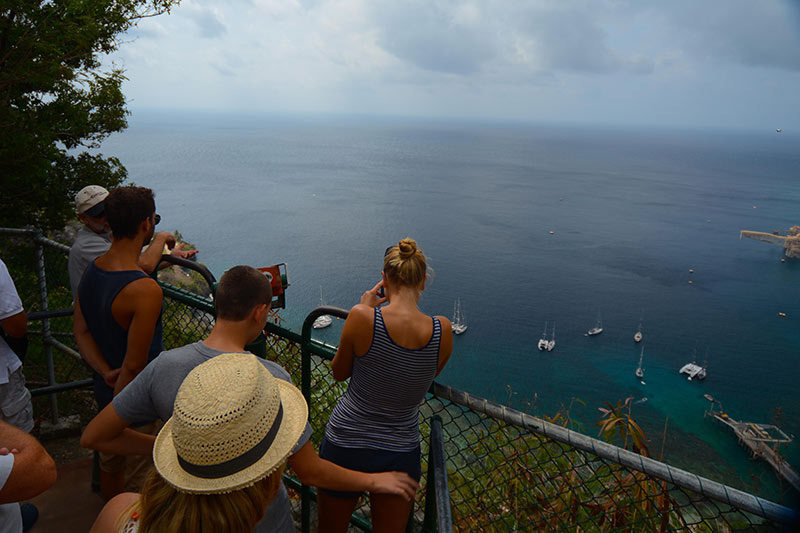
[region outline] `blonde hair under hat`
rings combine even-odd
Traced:
[[[290,383],[274,377],[252,354],[231,353],[217,356],[193,369],[182,383],[175,400],[173,415],[159,432],[154,445],[153,456],[156,469],[169,484],[183,492],[203,494],[224,493],[246,487],[270,474],[285,461],[298,441],[306,425],[308,409],[301,392]]]

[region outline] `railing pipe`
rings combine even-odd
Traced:
[[[159,271],[159,265],[163,262],[189,269],[197,272],[204,278],[213,294],[216,284],[216,278],[206,266],[195,261],[167,254],[163,254],[159,260],[153,272],[153,277],[156,278]]]
[[[28,320],[31,321],[42,320],[46,319],[64,317],[73,315],[74,311],[74,308],[67,308],[63,309],[48,311],[39,311],[33,312],[28,315]]]
[[[76,389],[92,387],[93,382],[93,378],[59,384],[54,385],[31,390],[31,396],[35,397],[49,394],[54,395],[60,392],[64,392]]]
[[[72,357],[78,361],[83,362],[83,358],[79,352],[65,345],[51,336],[43,337],[43,341],[56,348],[62,352]]]
[[[43,313],[48,313],[48,306],[45,264],[43,238],[41,230],[36,230],[34,239],[36,243],[35,249],[35,253],[37,264],[37,274],[40,297],[40,306]],[[54,364],[53,357],[53,350],[50,343],[45,342],[44,346],[46,357],[46,362],[48,377],[48,384],[51,388],[56,385]],[[50,394],[51,417],[53,424],[57,424],[59,416],[58,409],[57,397],[55,393]],[[50,331],[50,320],[46,316],[42,320],[42,333],[44,339],[51,338]]]
[[[308,314],[303,323],[300,342],[302,358],[301,361],[301,391],[310,408],[311,402],[311,358],[312,352],[310,348],[311,334],[313,323],[319,316],[326,315],[332,315],[341,318],[346,318],[348,314],[347,310],[338,307],[328,306],[322,306],[315,309]],[[310,502],[311,496],[310,487],[303,485],[301,489],[301,529],[303,533],[307,533],[310,529]]]
[[[442,425],[442,419],[437,415],[433,415],[430,424],[431,428],[429,450],[427,481],[427,489],[424,518],[422,529],[424,533],[430,532],[447,533],[452,532],[452,515],[450,503],[448,479]]]

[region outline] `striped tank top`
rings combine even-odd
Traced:
[[[347,390],[333,409],[327,425],[326,438],[336,445],[344,447],[377,449],[392,451],[412,451],[419,445],[419,429],[418,424],[419,406],[436,375],[441,334],[441,325],[438,319],[433,318],[433,332],[429,341],[423,348],[412,350],[399,346],[391,339],[385,326],[380,308],[376,307],[374,313],[373,339],[369,350],[362,357],[354,357],[352,373]]]

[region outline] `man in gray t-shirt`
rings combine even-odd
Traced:
[[[182,381],[194,367],[222,353],[244,352],[244,346],[258,336],[266,325],[271,299],[270,283],[264,275],[252,267],[236,266],[227,271],[219,282],[214,304],[218,317],[211,332],[205,340],[163,353],[152,362],[113,399],[88,425],[81,439],[81,445],[103,452],[124,455],[147,455],[152,453],[154,436],[126,430],[132,423],[159,417],[166,421],[172,414],[173,404]],[[396,472],[364,473],[343,468],[319,457],[310,440],[311,429],[308,425],[288,461],[302,483],[342,491],[365,491],[401,496],[410,501],[419,486],[406,473]],[[295,531],[284,486],[269,507],[257,530],[264,528],[273,531]],[[290,381],[289,373],[274,363],[264,360],[263,364],[276,377]]]
[[[226,352],[208,347],[202,341],[168,351],[162,353],[152,362],[124,389],[113,400],[113,408],[119,416],[127,422],[132,423],[160,418],[165,421],[172,416],[173,406],[178,390],[184,379],[196,366],[216,356]],[[279,491],[268,507],[265,516],[255,531],[295,531],[288,495],[282,483]],[[290,375],[281,367],[270,360],[258,359],[273,376],[291,383]],[[304,431],[292,453],[297,453],[309,440],[312,434],[311,426],[307,423]]]

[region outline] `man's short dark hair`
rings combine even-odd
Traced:
[[[217,318],[232,321],[243,321],[255,307],[262,304],[271,304],[272,291],[269,279],[261,272],[250,266],[240,265],[232,268],[224,273],[218,285],[214,303],[217,314]]]
[[[152,216],[155,212],[154,193],[150,188],[127,186],[114,188],[105,200],[105,212],[108,223],[115,238],[134,238],[142,221]]]

